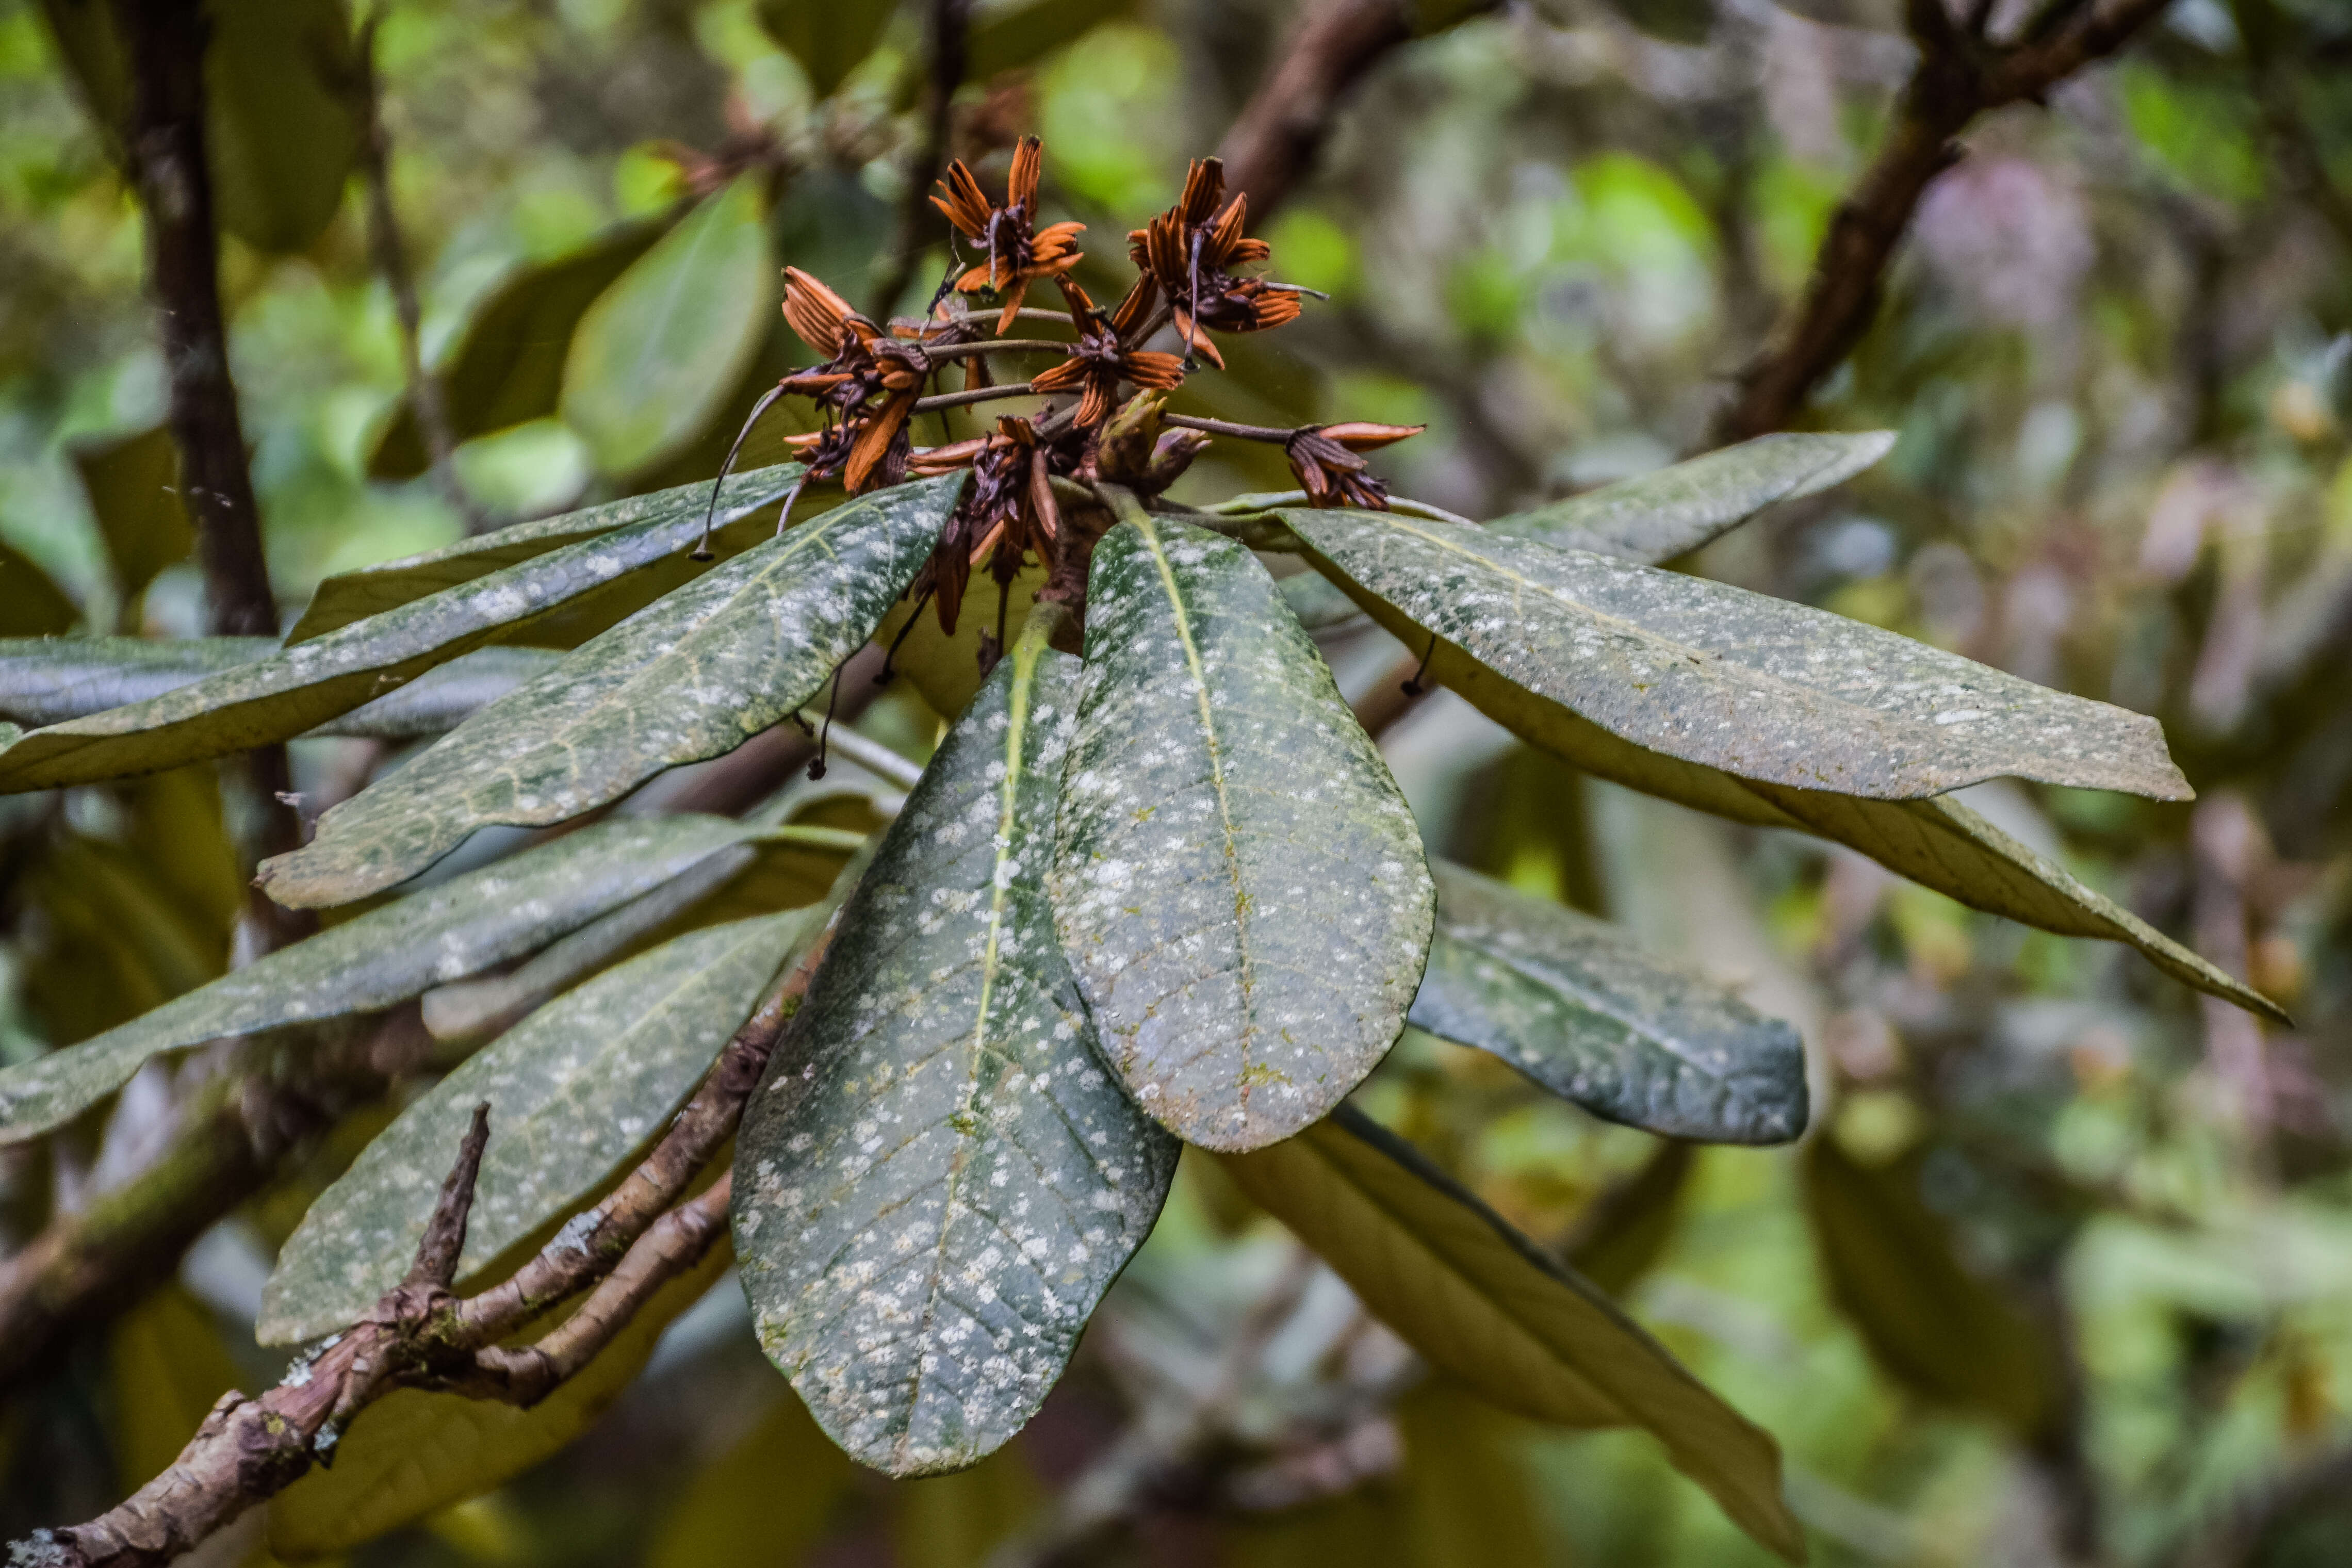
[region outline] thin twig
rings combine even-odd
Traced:
[[[919,781],[924,772],[923,766],[887,746],[838,723],[831,731],[830,743],[833,750],[901,790],[911,791]],[[814,728],[818,720],[803,710],[797,716]]]
[[[1252,425],[1207,417],[1172,414],[1161,414],[1162,424],[1236,438],[1279,444],[1286,443],[1298,433],[1299,427],[1278,427]]]
[[[1037,395],[1027,382],[934,395],[918,399],[912,406],[910,416],[938,410],[1014,397]]]

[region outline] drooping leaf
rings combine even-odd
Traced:
[[[343,0],[241,0],[206,12],[210,36],[205,63],[206,149],[217,219],[224,229],[259,249],[284,254],[306,248],[335,216],[359,142],[350,20]],[[102,134],[119,156],[130,105],[128,58],[108,0],[44,0],[43,12]]]
[[[1133,0],[984,0],[974,6],[967,35],[967,79],[983,82],[1002,72],[1029,65],[1054,48],[1073,42],[1095,25],[1133,13]]]
[[[1642,1329],[1403,1142],[1344,1105],[1329,1118],[1286,1142],[1223,1161],[1245,1193],[1331,1265],[1370,1310],[1432,1363],[1496,1405],[1547,1422],[1579,1427],[1637,1426],[1656,1436],[1677,1468],[1706,1489],[1733,1521],[1760,1542],[1795,1563],[1805,1555],[1801,1531],[1780,1497],[1779,1450],[1771,1438],[1722,1403]]]
[[[1021,1448],[1008,1447],[961,1471],[899,1481],[889,1489],[891,1535],[896,1563],[930,1568],[987,1568],[998,1552],[1046,1503],[1048,1496]]]
[[[634,531],[654,531],[667,546],[640,559],[632,551],[628,570],[643,571],[649,563],[669,562],[698,538],[712,492],[708,481],[679,486],[509,527],[425,552],[324,579],[286,640],[289,647],[312,640],[351,624],[552,552],[613,535],[635,538]],[[785,464],[731,475],[721,490],[712,542],[715,553],[732,554],[765,535],[754,530],[761,512],[790,491],[803,471],[798,464]]]
[[[866,638],[931,548],[965,479],[961,473],[877,491],[743,552],[578,649],[551,670],[477,713],[403,768],[320,816],[315,838],[304,848],[263,863],[260,880],[274,900],[297,908],[343,903],[397,882],[441,858],[481,826],[563,821],[616,798],[663,769],[726,753],[795,711]]]
[[[1032,635],[1016,644],[931,762],[842,916],[827,960],[779,1047],[740,1132],[734,1229],[762,1345],[830,1435],[858,1460],[899,1476],[961,1468],[1003,1445],[1029,1420],[1060,1374],[1095,1304],[1150,1230],[1173,1177],[1176,1142],[1138,1113],[1096,1058],[1094,1034],[1055,939],[1044,881],[1053,853],[1057,788],[1075,717],[1080,667]]]
[[[228,942],[221,927],[180,909],[136,848],[107,839],[68,832],[45,847],[24,875],[23,895],[44,913],[24,980],[26,1000],[43,1019],[52,1043],[72,1042],[116,1026],[213,980],[227,967]],[[5,1091],[9,1075],[0,1072],[0,1095]]]
[[[478,1103],[490,1105],[490,1128],[459,1265],[461,1279],[475,1277],[504,1250],[610,1184],[665,1127],[812,926],[807,911],[793,910],[691,932],[619,965],[544,1007],[463,1063],[402,1113],[311,1206],[279,1254],[255,1331],[263,1344],[297,1344],[356,1321],[408,1272],[436,1199],[439,1184]]]
[[[780,1397],[750,1432],[698,1468],[656,1531],[646,1559],[649,1568],[798,1568],[857,1481],[857,1469],[814,1422],[798,1398],[779,1385]]]
[[[816,98],[829,98],[853,69],[871,54],[898,7],[898,0],[825,0],[822,4],[803,0],[759,0],[755,13],[762,30],[800,64]]]
[[[1435,641],[1426,679],[1447,687],[1526,740],[1600,777],[1706,812],[1752,825],[1794,828],[1850,846],[1899,873],[1972,907],[2062,934],[2126,942],[2182,983],[2273,1018],[2285,1018],[2277,1005],[2088,887],[2063,868],[1996,829],[1974,810],[1947,796],[1911,800],[1880,800],[1768,784],[1675,758],[1622,740],[1546,693],[1515,682],[1442,637]],[[1430,648],[1429,634],[1385,602],[1360,592],[1360,600],[1393,633]]]
[[[688,547],[699,531],[709,492],[672,491],[648,519],[608,537],[589,539],[462,583],[437,594],[152,698],[26,733],[0,731],[0,791],[48,788],[152,771],[296,736],[392,691],[424,672],[509,633],[523,622]],[[775,470],[763,470],[731,488],[725,504],[740,514],[776,500]]]
[[[1281,516],[1309,547],[1310,559],[1415,650],[1437,638],[1509,682],[1566,708],[1620,739],[1663,755],[1772,784],[1882,799],[1920,798],[2002,775],[2177,800],[2189,794],[2151,718],[2060,693],[1861,622],[1719,584],[1439,521],[1381,513],[1292,509]]]
[[[471,313],[449,349],[436,357],[451,434],[460,441],[555,413],[561,392],[562,370],[577,323],[594,300],[665,232],[667,220],[644,219],[617,226],[564,256],[521,268],[491,289]],[[379,437],[368,464],[371,478],[409,479],[425,471],[429,459],[413,409],[404,398]]]
[[[81,618],[80,607],[39,565],[6,542],[0,539],[0,635],[26,637],[58,635],[70,631]]]
[[[1432,865],[1438,890],[1435,937],[1409,1021],[1432,1034],[1496,1054],[1546,1087],[1604,1118],[1673,1137],[1732,1143],[1774,1143],[1795,1138],[1806,1124],[1807,1095],[1802,1042],[1791,1026],[1759,1014],[1725,988],[1690,971],[1652,957],[1617,928],[1442,860]]]
[[[122,599],[125,629],[136,629],[131,617],[151,581],[163,569],[192,557],[195,539],[194,529],[179,496],[177,450],[169,428],[158,426],[126,437],[76,444],[70,451]]]
[[[66,723],[129,704],[143,702],[226,670],[244,668],[279,652],[278,641],[265,637],[152,639],[130,637],[0,639],[0,718],[29,729]],[[549,649],[493,647],[478,650],[428,670],[404,686],[329,721],[307,733],[314,735],[398,739],[445,732],[476,710],[550,668],[559,656]]]
[[[215,1039],[386,1007],[440,984],[526,952],[666,881],[706,856],[763,830],[721,818],[683,816],[600,824],[333,926],[77,1046],[0,1071],[0,1142],[18,1142],[50,1131],[119,1088],[149,1057]]]
[[[1660,1258],[1676,1230],[1697,1150],[1689,1142],[1663,1141],[1640,1167],[1606,1186],[1579,1215],[1560,1248],[1563,1258],[1574,1270],[1613,1298],[1622,1298]]]
[[[1823,491],[1876,463],[1895,444],[1893,431],[1853,434],[1784,433],[1764,436],[1534,510],[1493,520],[1484,526],[1491,532],[1656,566],[1696,549],[1771,505]]]
[[[177,1458],[219,1396],[243,1382],[212,1313],[175,1279],[158,1288],[112,1325],[108,1336],[113,1423],[112,1438],[120,1485],[125,1496],[163,1473]]]
[[[556,1453],[590,1427],[642,1371],[666,1328],[708,1292],[731,1262],[731,1251],[722,1237],[698,1266],[665,1284],[587,1366],[530,1408],[453,1394],[399,1388],[363,1408],[336,1444],[332,1468],[316,1468],[270,1500],[268,1540],[271,1552],[287,1562],[334,1557],[404,1524],[496,1489]]]
[[[1302,626],[1310,633],[1330,629],[1354,621],[1360,622],[1363,613],[1345,594],[1319,574],[1308,570],[1278,580],[1277,586],[1283,600]]]
[[[1111,1060],[1147,1111],[1188,1141],[1218,1149],[1248,1149],[1286,1136],[1327,1112],[1374,1067],[1399,1036],[1428,950],[1433,893],[1412,811],[1263,567],[1242,545],[1179,521],[1144,518],[1115,527],[1094,555],[1087,639],[1087,678],[1064,787],[1053,889],[1059,932]]]
[[[307,248],[340,208],[361,135],[350,16],[342,0],[238,0],[238,4],[207,8],[211,35],[206,53],[207,135],[216,213],[222,228],[262,250],[284,255]]]
[[[1807,1145],[1803,1165],[1806,1212],[1829,1291],[1881,1365],[1898,1381],[1934,1401],[1989,1414],[2031,1441],[2053,1414],[2061,1370],[2032,1322],[2011,1300],[1959,1261],[1946,1223],[1919,1195],[1921,1153],[1916,1150],[1875,1169],[1861,1164],[1841,1149],[1833,1137],[1819,1137]]]
[[[633,263],[583,315],[565,359],[560,409],[564,421],[587,442],[604,473],[626,475],[653,466],[696,435],[761,340],[774,288],[767,245],[763,172],[755,169],[710,196]]]

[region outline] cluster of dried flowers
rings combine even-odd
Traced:
[[[1271,259],[1265,241],[1245,237],[1246,198],[1226,199],[1218,160],[1193,162],[1180,202],[1128,237],[1138,278],[1114,310],[1103,311],[1069,276],[1082,259],[1076,222],[1037,225],[1042,144],[1029,136],[1014,151],[1005,201],[993,205],[966,164],[953,162],[932,200],[960,237],[982,253],[969,264],[960,250],[928,316],[874,323],[814,275],[788,267],[785,318],[823,363],[783,379],[773,395],[810,397],[823,414],[823,427],[790,441],[812,479],[838,479],[853,493],[968,468],[973,479],[911,592],[934,603],[941,627],[952,633],[972,570],[984,563],[1000,585],[1009,585],[1033,554],[1050,569],[1061,563],[1065,531],[1055,483],[1113,481],[1148,497],[1165,491],[1215,435],[1281,442],[1310,504],[1385,509],[1388,496],[1360,454],[1420,429],[1358,422],[1280,430],[1167,413],[1166,398],[1201,362],[1224,368],[1211,333],[1263,331],[1297,319],[1307,290],[1244,272]],[[1032,417],[1001,416],[994,433],[924,449],[912,445],[917,414],[1024,395],[1056,399]],[[1060,361],[1025,382],[998,383],[991,374],[991,356],[1049,355]],[[1028,306],[1030,286],[1049,279],[1059,288],[1066,310]],[[1010,337],[1024,319],[1069,329],[1071,339]],[[968,297],[988,293],[999,301],[993,321],[969,310]],[[1144,346],[1163,331],[1171,332],[1181,354]],[[961,390],[938,390],[943,371],[962,367]]]

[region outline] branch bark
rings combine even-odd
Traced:
[[[1906,0],[1906,21],[1920,58],[1899,98],[1892,128],[1867,172],[1832,218],[1803,293],[1762,357],[1742,374],[1739,395],[1718,421],[1717,437],[1727,444],[1786,428],[1797,416],[1815,387],[1854,348],[1875,315],[1887,267],[1929,184],[1962,154],[1957,136],[1983,113],[2023,100],[2040,103],[2053,87],[2088,64],[2113,52],[2164,9],[2170,0],[2121,0],[2106,5],[2060,3],[2046,9],[2015,43],[1997,44],[1981,31],[1988,8],[1974,7],[1969,26],[1955,20],[1941,0]]]
[[[698,1172],[730,1139],[782,1031],[827,947],[829,937],[815,943],[741,1027],[662,1141],[620,1187],[505,1281],[463,1301],[450,1292],[488,1125],[483,1107],[444,1186],[409,1278],[382,1299],[373,1313],[295,1363],[284,1381],[261,1397],[225,1394],[172,1467],[121,1504],[89,1522],[13,1543],[11,1560],[52,1568],[161,1568],[306,1473],[360,1410],[396,1386],[423,1386],[531,1404],[594,1357],[659,1285],[698,1262],[724,1229],[725,1181],[686,1205],[673,1208]],[[538,1345],[519,1352],[497,1344],[548,1309],[602,1281],[605,1287]]]

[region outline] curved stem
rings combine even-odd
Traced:
[[[936,395],[919,399],[912,406],[911,415],[1008,398],[1037,395],[1026,382]]]
[[[1162,424],[1202,431],[1210,434],[1286,445],[1302,427],[1278,427],[1250,425],[1201,416],[1174,414],[1162,414]]]

